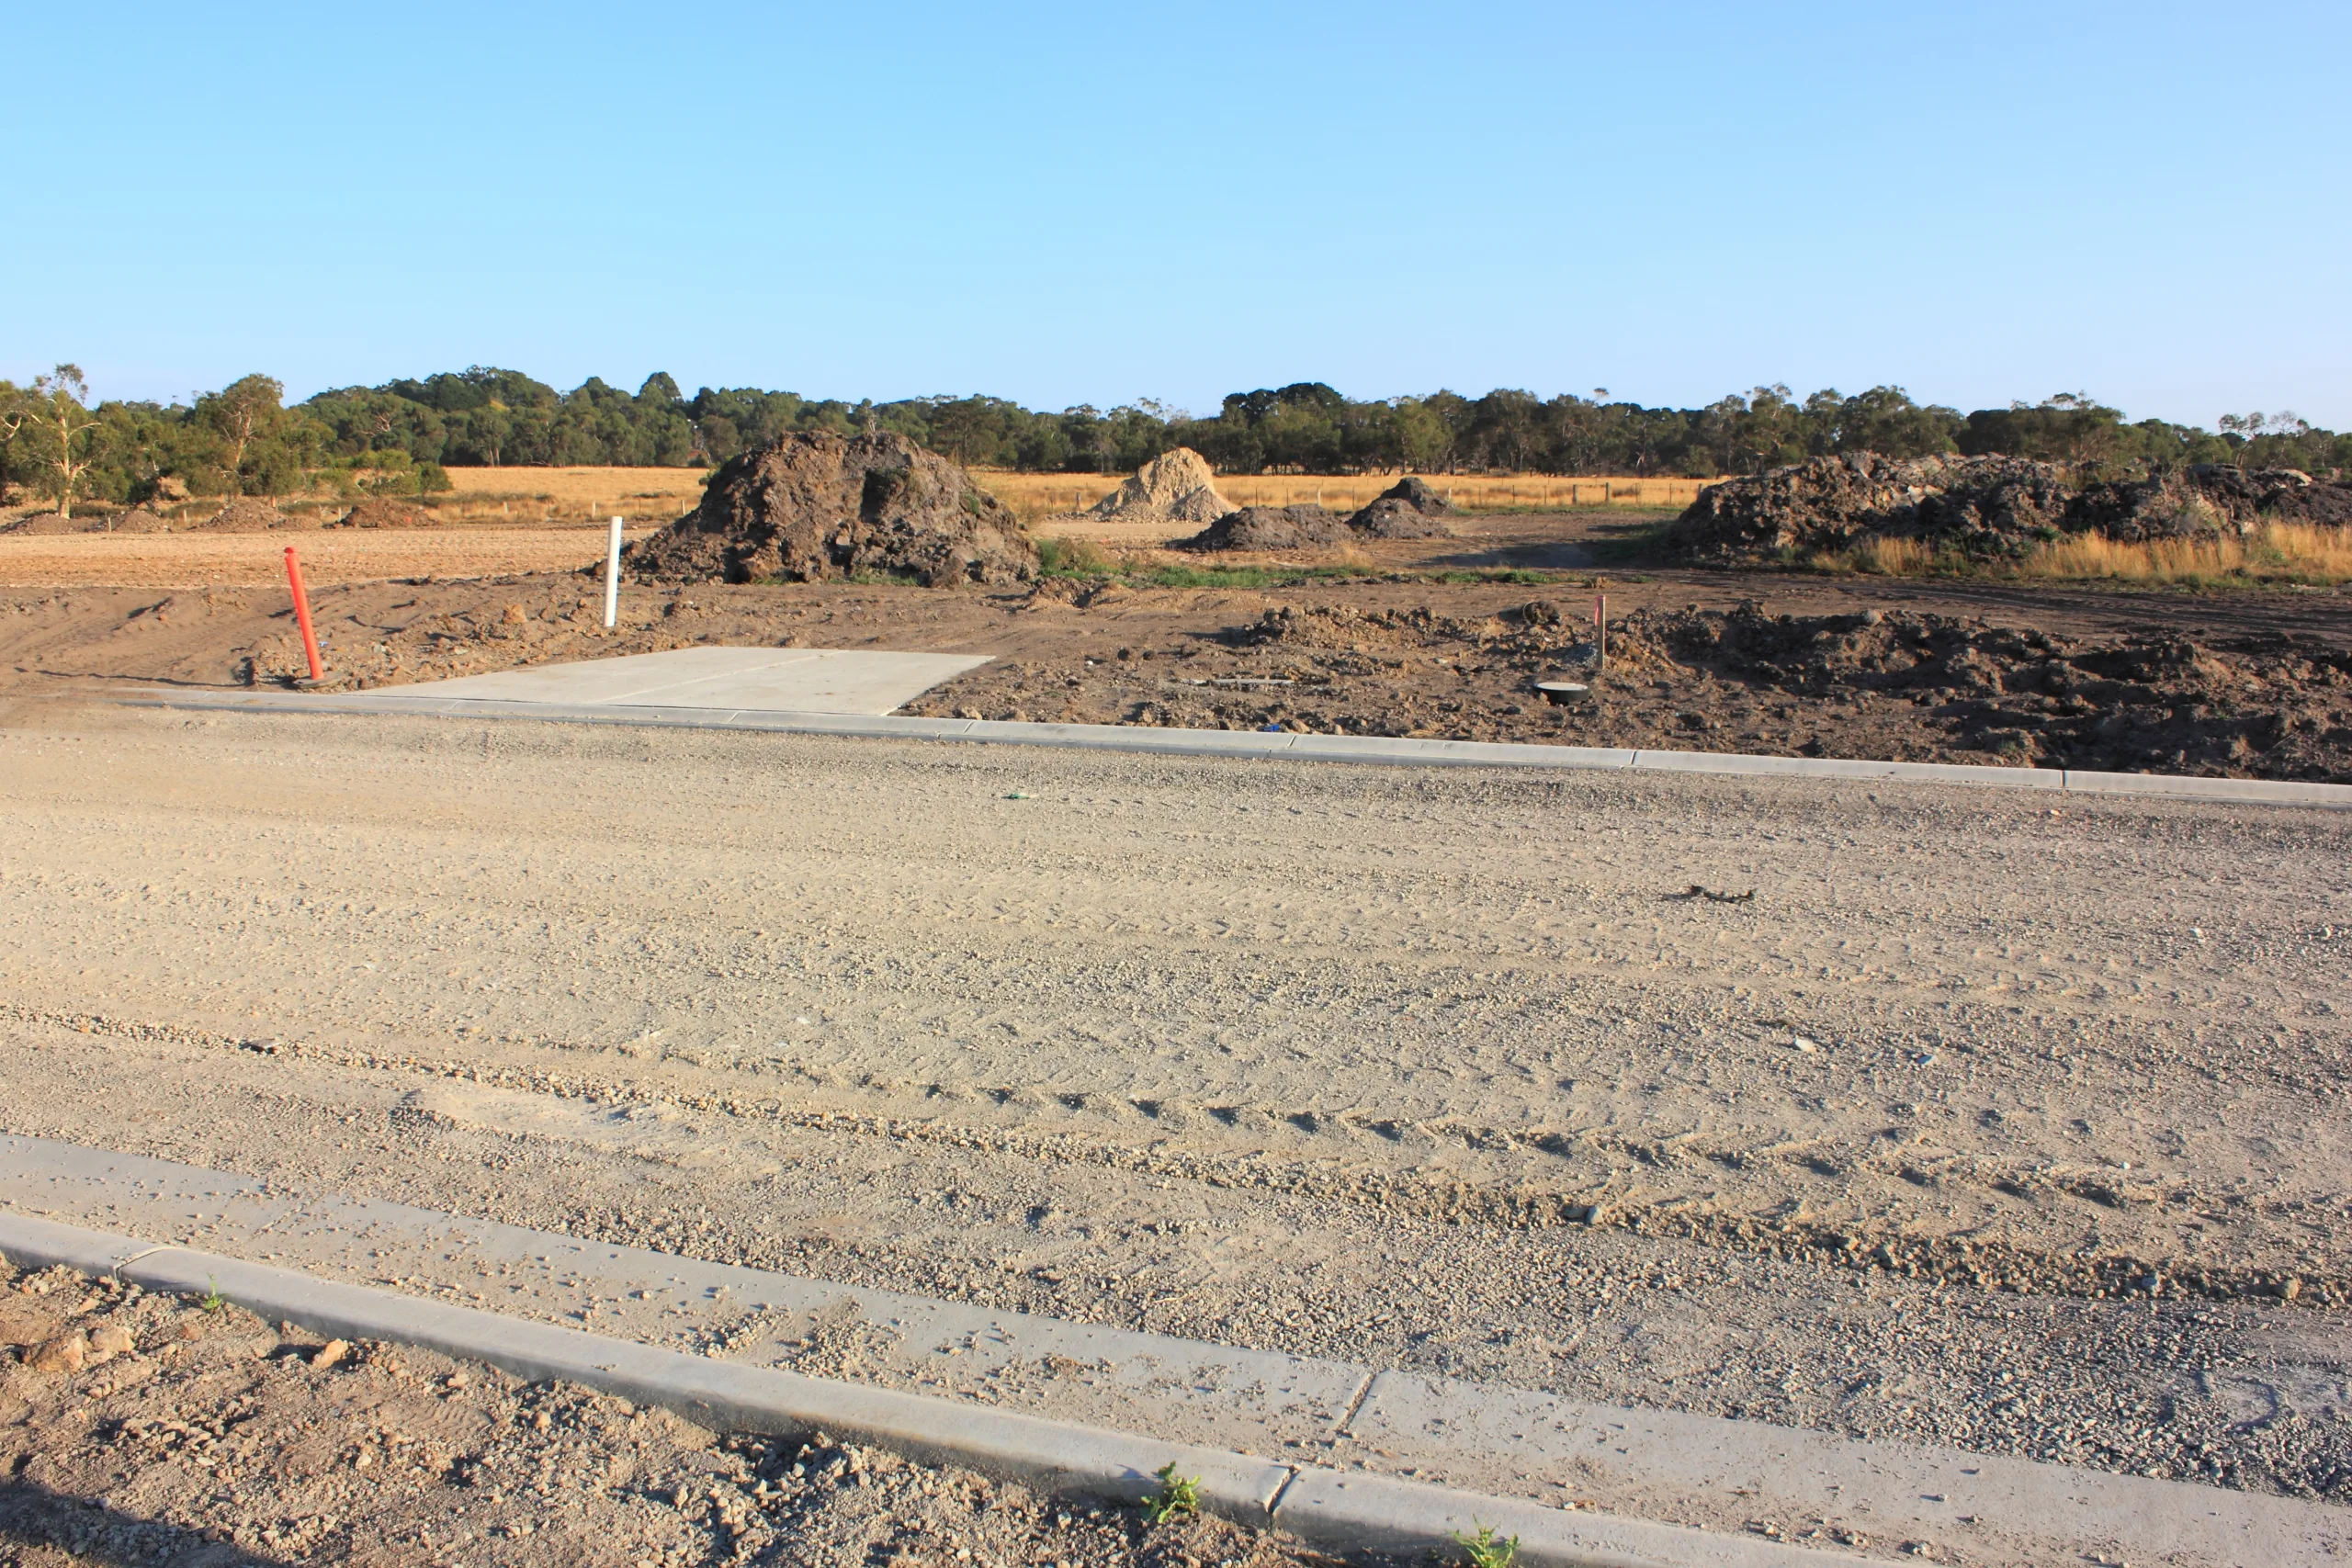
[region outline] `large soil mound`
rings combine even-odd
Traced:
[[[1666,540],[1671,553],[1702,563],[1740,564],[1847,549],[1871,538],[1906,538],[1977,558],[2013,557],[2064,535],[2095,531],[2126,541],[2245,533],[2265,519],[2352,522],[2352,486],[2321,482],[2295,470],[2254,470],[2199,464],[2134,481],[2086,483],[2059,464],[2002,457],[1894,458],[1859,453],[1822,457],[1711,486],[1675,521]]]
[[[1284,507],[1250,506],[1224,514],[1200,534],[1170,543],[1169,548],[1205,553],[1235,551],[1274,551],[1329,546],[1351,538],[1349,525],[1323,506],[1311,502]]]
[[[1346,520],[1348,527],[1362,537],[1397,539],[1450,536],[1453,531],[1442,519],[1454,509],[1435,491],[1419,478],[1407,477]]]
[[[627,547],[627,567],[643,579],[699,581],[820,581],[860,572],[914,579],[930,587],[967,582],[1002,584],[1031,580],[1038,568],[1035,551],[1015,515],[956,464],[892,433],[854,437],[797,432],[729,460],[708,480],[701,505],[662,531]]]
[[[1197,452],[1180,446],[1152,460],[1083,515],[1092,520],[1121,524],[1212,523],[1236,509],[1216,491],[1212,468]]]

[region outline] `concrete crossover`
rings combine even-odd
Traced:
[[[1008,744],[1148,753],[1361,762],[1408,766],[1515,767],[1926,784],[2072,794],[2352,809],[2352,785],[2099,772],[1490,742],[899,716],[876,710],[802,711],[658,701],[662,693],[647,693],[645,701],[584,703],[481,695],[427,694],[502,676],[346,694],[155,691],[123,699],[136,705],[190,709],[340,714],[402,714],[472,719],[516,719]]]
[[[2292,1499],[1685,1413],[1588,1404],[1542,1393],[1241,1348],[703,1261],[370,1200],[300,1195],[251,1178],[31,1137],[0,1134],[0,1248],[15,1258],[112,1269],[148,1286],[200,1292],[211,1283],[257,1312],[336,1333],[403,1340],[493,1362],[526,1377],[565,1377],[740,1430],[842,1430],[920,1457],[954,1461],[1047,1487],[1131,1498],[1165,1462],[1205,1478],[1219,1510],[1338,1548],[1436,1543],[1481,1523],[1522,1538],[1529,1562],[1797,1564],[1824,1558],[1741,1531],[1750,1519],[1819,1520],[1893,1553],[1914,1542],[1937,1561],[1972,1564],[2072,1563],[2100,1559],[2259,1568],[2352,1558],[2352,1512]],[[762,1352],[729,1327],[726,1359],[647,1345],[696,1314],[706,1325],[770,1321],[789,1339],[809,1320],[858,1328],[866,1373],[899,1388],[844,1383],[750,1362]],[[505,1314],[420,1296],[419,1292],[512,1303]],[[1574,1512],[1533,1499],[1571,1489],[1585,1504]],[[548,1318],[610,1325],[606,1336],[555,1326]],[[1657,1515],[1710,1525],[1703,1530],[1649,1522]],[[125,1230],[166,1242],[160,1251],[124,1238]]]
[[[939,683],[989,660],[987,656],[818,649],[699,646],[658,652],[524,667],[483,675],[376,689],[377,694],[406,701],[503,702],[597,707],[656,706],[701,711],[776,710],[882,716]]]

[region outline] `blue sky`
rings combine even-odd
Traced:
[[[0,257],[0,377],[79,361],[102,396],[173,397],[261,369],[293,395],[481,362],[572,386],[592,373],[633,388],[645,374],[855,398],[986,391],[1046,408],[1153,397],[1204,412],[1227,391],[1315,378],[1360,397],[1510,385],[1689,404],[1769,381],[1850,391],[1886,381],[1963,409],[2083,389],[2132,412],[2198,422],[2255,408],[2352,427],[2352,96],[2342,89],[2352,6],[2049,4],[797,6],[10,6],[1,19],[19,92],[4,181],[13,220]]]

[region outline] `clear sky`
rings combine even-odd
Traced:
[[[517,367],[567,388],[594,373],[631,388],[646,374],[854,398],[985,391],[1043,408],[1154,397],[1203,412],[1227,391],[1317,378],[1359,397],[1509,385],[1687,405],[1764,382],[1851,391],[1886,381],[1962,410],[2080,389],[2140,415],[2199,422],[2256,408],[2352,427],[2352,4],[1583,4],[1059,6],[455,5],[28,6],[0,9],[17,107],[0,176],[11,220],[0,250],[0,377],[79,361],[102,396],[181,397],[256,369],[282,378],[290,395],[481,363]]]

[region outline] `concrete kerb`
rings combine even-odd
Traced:
[[[955,1463],[1051,1495],[1135,1504],[1149,1493],[1162,1466],[1196,1478],[1208,1510],[1258,1528],[1278,1529],[1325,1551],[1449,1549],[1455,1535],[1485,1525],[1521,1540],[1520,1561],[1543,1568],[1825,1568],[1859,1560],[1758,1540],[1543,1506],[1539,1504],[1275,1462],[1249,1456],[710,1359],[317,1278],[288,1269],[0,1212],[0,1254],[23,1266],[63,1265],[154,1290],[198,1297],[212,1292],[270,1321],[288,1321],[322,1334],[413,1345],[493,1365],[529,1381],[563,1380],[673,1412],[710,1429],[795,1436],[819,1430],[882,1447],[922,1462]]]
[[[1518,767],[1582,771],[1616,771],[1924,784],[2096,795],[2352,809],[2352,785],[2136,773],[1452,740],[786,712],[405,697],[389,694],[210,693],[155,691],[117,699],[131,705],[181,709],[329,714],[407,714],[430,716],[744,730],[877,739],[945,740],[1159,754],[1291,759],[1409,766]]]

